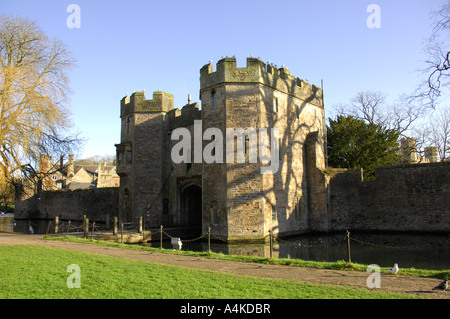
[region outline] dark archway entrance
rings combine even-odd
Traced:
[[[192,185],[184,189],[182,193],[182,226],[187,227],[202,227],[202,188],[196,185]]]

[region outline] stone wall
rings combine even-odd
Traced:
[[[450,162],[441,162],[437,163],[418,164],[378,167],[375,173],[375,181],[362,181],[362,171],[329,170],[331,176],[330,187],[330,222],[332,230],[343,230],[347,229],[373,231],[426,231],[433,232],[437,231],[450,232]]]
[[[44,191],[38,196],[34,196],[23,201],[16,201],[15,219],[53,219],[57,216],[63,220],[73,220],[81,221],[85,214],[91,221],[100,222],[107,222],[107,215],[111,218],[118,215],[119,195],[119,188],[106,188],[66,191]]]

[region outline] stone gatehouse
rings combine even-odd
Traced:
[[[406,160],[399,165],[376,168],[375,181],[364,181],[362,171],[326,168],[325,151],[326,132],[322,90],[290,74],[286,68],[277,68],[256,58],[247,58],[247,67],[237,68],[235,59],[226,57],[217,62],[215,69],[211,62],[200,69],[200,103],[193,103],[189,97],[186,105],[175,108],[172,94],[158,91],[153,92],[152,99],[146,99],[145,92],[137,92],[121,99],[121,141],[116,146],[118,164],[116,170],[120,178],[120,188],[91,189],[68,192],[45,192],[18,197],[16,201],[15,219],[51,219],[57,216],[63,219],[81,220],[83,214],[92,220],[105,222],[116,215],[123,221],[137,223],[140,217],[145,217],[145,228],[172,227],[193,227],[205,234],[210,226],[212,234],[231,240],[259,240],[266,237],[271,230],[277,236],[287,236],[317,231],[326,231],[450,232],[450,162],[435,162],[433,149],[426,156],[430,163],[411,154],[411,145],[409,140],[402,144],[408,151]],[[271,173],[264,172],[268,162],[261,159],[263,153],[277,166]],[[271,143],[264,143],[264,131],[276,131],[278,135],[266,135]],[[186,142],[191,148],[178,148],[181,142]],[[182,155],[182,162],[175,155]]]
[[[270,230],[279,235],[293,235],[313,230],[324,231],[328,229],[327,206],[328,201],[327,188],[328,180],[324,173],[326,129],[322,89],[290,74],[286,68],[277,68],[256,58],[247,58],[247,67],[237,68],[235,58],[226,57],[217,62],[215,70],[211,62],[200,69],[200,103],[190,101],[190,95],[187,104],[174,109],[174,97],[169,93],[159,91],[153,92],[152,99],[146,99],[145,92],[136,92],[122,99],[120,111],[121,125],[121,141],[116,146],[118,164],[117,171],[120,177],[119,216],[124,221],[136,221],[143,215],[147,226],[200,227],[204,233],[210,226],[212,232],[229,240],[260,239],[267,235]],[[278,159],[278,169],[270,174],[262,174],[263,161],[251,159],[252,154],[261,155],[261,129],[278,129],[278,154],[272,154],[273,147],[266,150],[271,157]],[[172,149],[179,141],[173,138],[172,133],[178,128],[185,128],[190,134],[192,148],[191,161],[175,163],[172,158]],[[209,151],[213,156],[220,148],[228,152],[231,145],[236,160],[217,160],[213,162],[198,159],[194,149],[200,145],[203,152]],[[227,129],[243,129],[243,133],[230,139],[224,137]],[[204,133],[211,128],[217,129],[224,133],[222,137]],[[238,155],[245,158],[244,162],[237,160]],[[257,132],[256,136],[248,133],[252,129]]]

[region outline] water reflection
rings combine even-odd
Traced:
[[[450,236],[445,234],[434,235],[422,234],[367,234],[355,233],[350,236],[350,255],[352,262],[367,264],[376,264],[382,267],[390,267],[396,262],[403,268],[444,269],[450,269]],[[346,232],[337,234],[313,235],[299,237],[294,239],[275,241],[273,245],[273,251],[272,256],[276,258],[286,258],[319,261],[331,261],[348,260],[348,253]],[[217,242],[211,242],[211,251],[226,254],[270,257],[270,244],[245,244],[233,245]],[[183,242],[183,250],[204,251],[208,249],[207,241],[190,242]],[[172,249],[170,241],[163,241],[163,248]],[[156,248],[160,246],[159,242],[145,244]]]

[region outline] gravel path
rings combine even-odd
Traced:
[[[99,245],[47,240],[43,240],[43,235],[34,235],[11,233],[0,233],[0,245],[36,245],[88,252],[122,258],[193,268],[241,275],[293,280],[318,284],[326,284],[355,287],[368,289],[366,283],[369,273],[353,271],[343,271],[261,264],[238,262],[168,254],[133,250],[122,248],[107,247]],[[381,274],[381,291],[411,294],[429,298],[450,299],[450,292],[434,291],[431,289],[443,281],[438,279],[405,276],[388,274]]]

